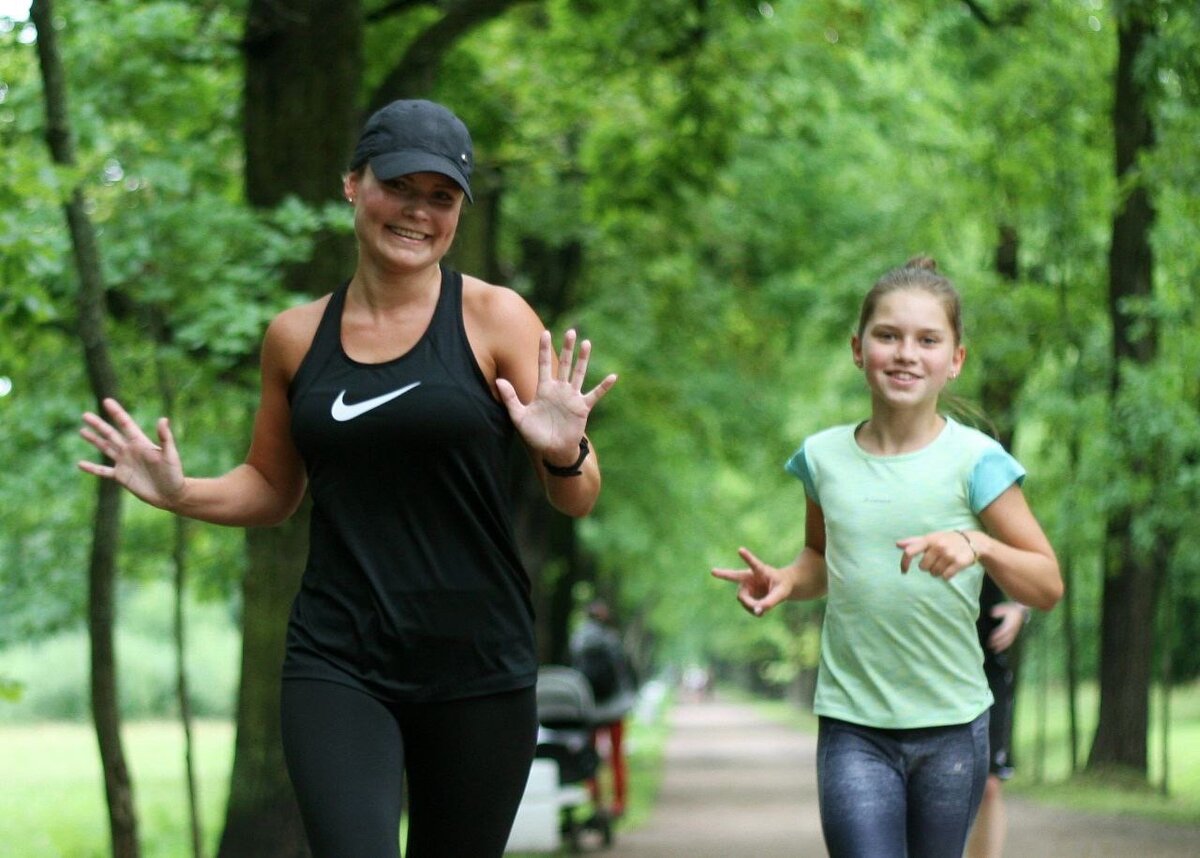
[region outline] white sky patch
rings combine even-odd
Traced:
[[[0,17],[8,17],[18,21],[28,20],[31,0],[0,0]]]

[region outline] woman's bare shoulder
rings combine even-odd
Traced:
[[[463,313],[466,332],[480,369],[490,381],[500,376],[513,381],[526,365],[536,370],[538,339],[542,329],[541,321],[527,301],[513,289],[488,283],[475,277],[463,276]],[[532,395],[531,384],[521,383],[519,388],[523,395]]]
[[[278,362],[290,375],[297,368],[310,347],[323,314],[331,296],[326,295],[321,298],[285,309],[275,316],[268,326],[263,344],[264,360],[270,358]]]
[[[463,275],[463,301],[464,311],[470,320],[485,329],[506,329],[513,325],[527,325],[540,326],[536,314],[526,299],[510,287],[492,284],[470,275]]]

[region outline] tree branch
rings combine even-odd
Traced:
[[[976,0],[962,0],[974,17],[989,29],[999,29],[1010,26],[1021,26],[1027,17],[1033,10],[1033,4],[1027,0],[1020,0],[993,16]]]
[[[472,30],[502,15],[514,6],[540,0],[457,0],[446,5],[444,15],[414,38],[405,54],[368,99],[367,112],[371,113],[398,98],[421,97],[432,89],[441,60],[451,47]],[[398,7],[405,4],[406,0],[398,0],[390,6]]]
[[[975,0],[962,0],[975,18],[988,28],[993,29],[997,26],[996,22],[982,6]]]
[[[369,24],[376,23],[391,17],[403,14],[413,9],[432,4],[432,0],[391,0],[378,8],[365,14],[364,21]]]

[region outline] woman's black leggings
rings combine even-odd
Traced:
[[[284,753],[314,858],[399,858],[399,827],[405,777],[408,783],[409,826],[405,854],[409,858],[499,858],[503,852],[527,779],[535,749],[537,729],[535,691],[530,688],[495,695],[434,703],[385,703],[365,693],[336,683],[312,680],[284,680],[282,692],[282,732]]]

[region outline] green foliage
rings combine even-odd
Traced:
[[[119,606],[120,624],[117,641],[121,714],[133,719],[177,717],[176,674],[170,589],[164,584],[141,583],[124,587]],[[85,630],[75,628],[34,643],[13,645],[0,651],[0,676],[6,677],[6,687],[19,687],[20,695],[0,700],[0,722],[30,723],[48,720],[86,720],[90,717],[89,684],[89,646]],[[185,609],[191,708],[195,717],[231,718],[234,713],[239,661],[239,638],[236,619],[225,605],[188,600]]]
[[[662,656],[684,660],[695,652],[752,657],[780,678],[793,674],[801,659],[784,641],[809,622],[781,615],[757,622],[739,613],[728,587],[706,577],[709,566],[734,563],[737,544],[748,544],[776,563],[790,560],[802,542],[803,493],[780,467],[805,434],[832,423],[862,419],[868,405],[845,348],[862,294],[879,274],[919,251],[936,256],[964,294],[969,358],[959,391],[969,397],[998,372],[1014,386],[1018,454],[1032,473],[1026,490],[1071,573],[1085,670],[1094,666],[1105,510],[1163,484],[1153,514],[1140,521],[1147,541],[1168,532],[1194,540],[1195,382],[1197,252],[1188,225],[1196,220],[1195,130],[1194,11],[1172,4],[1161,42],[1160,145],[1144,167],[1162,207],[1155,235],[1161,287],[1146,313],[1160,321],[1164,357],[1124,394],[1119,419],[1111,415],[1106,253],[1113,205],[1110,109],[1115,24],[1104,10],[1070,0],[1029,6],[987,28],[963,4],[823,2],[769,6],[662,4],[653,8],[562,1],[520,8],[466,45],[454,62],[454,95],[472,104],[487,160],[504,170],[502,250],[516,288],[528,291],[520,263],[524,241],[581,246],[585,261],[566,324],[581,324],[597,344],[597,372],[618,371],[623,380],[597,416],[594,434],[604,462],[605,490],[597,512],[581,529],[604,574],[618,583],[628,613],[640,613],[668,644]],[[1118,441],[1117,424],[1164,454],[1153,472],[1134,480]],[[1003,280],[993,268],[1000,229],[1015,230],[1020,280]],[[1195,573],[1177,564],[1173,573],[1190,582]],[[486,81],[471,92],[469,70]]]
[[[1171,540],[1171,587],[1181,609],[1169,641],[1179,672],[1196,675],[1196,626],[1183,607],[1200,601],[1196,522],[1200,343],[1195,285],[1200,279],[1199,77],[1195,4],[1156,2],[1160,32],[1151,56],[1157,145],[1138,167],[1155,200],[1155,297],[1134,308],[1159,334],[1158,358],[1147,367],[1113,367],[1108,326],[1108,236],[1120,192],[1112,178],[1113,10],[1102,4],[1052,0],[985,26],[961,3],[724,3],[552,0],[516,6],[460,43],[441,68],[436,89],[473,127],[483,177],[501,187],[497,244],[506,282],[536,300],[553,329],[576,323],[596,344],[595,372],[623,376],[591,427],[606,474],[603,498],[579,530],[602,578],[617,585],[625,610],[653,631],[662,659],[745,658],[782,683],[808,665],[821,605],[791,605],[760,621],[746,615],[708,569],[733,564],[742,543],[781,564],[802,545],[803,493],[781,464],[810,431],[864,417],[869,405],[846,348],[861,296],[878,275],[917,252],[931,253],[959,285],[965,300],[969,360],[955,392],[978,398],[986,380],[1011,381],[1017,455],[1031,472],[1025,490],[1070,573],[1076,638],[1085,675],[1096,669],[1105,515],[1134,503],[1136,550]],[[13,387],[0,401],[0,441],[19,478],[0,481],[0,646],[78,625],[93,483],[69,471],[85,446],[74,437],[78,411],[91,405],[73,334],[75,284],[59,203],[81,180],[98,225],[123,394],[144,426],[160,414],[163,377],[176,400],[171,417],[190,473],[216,473],[239,460],[253,410],[254,355],[266,319],[293,299],[279,290],[283,269],[309,252],[314,232],[346,227],[345,214],[286,202],[275,213],[251,213],[242,201],[239,131],[241,4],[61,3],[80,167],[70,172],[52,168],[40,139],[43,120],[35,57],[16,27],[0,37],[0,373]],[[169,576],[170,517],[130,503],[121,558],[126,580],[140,584]],[[198,526],[189,541],[196,593],[227,600],[242,568],[239,533]],[[373,22],[365,33],[368,92],[435,9]],[[536,296],[530,245],[579,254],[579,269],[566,296]],[[1060,610],[1037,630],[1059,644],[1032,658],[1061,673],[1065,631]],[[995,249],[1002,228],[1019,238],[1016,281],[996,272]]]
[[[235,44],[242,28],[238,10],[177,2],[120,2],[58,5],[70,111],[79,166],[69,174],[52,166],[42,138],[44,118],[34,45],[23,42],[18,30],[0,34],[0,147],[8,168],[0,178],[0,371],[12,388],[0,401],[0,441],[12,462],[21,462],[22,479],[0,483],[0,500],[10,512],[0,525],[0,646],[54,632],[81,619],[94,482],[71,468],[90,449],[76,438],[80,412],[92,404],[74,331],[76,281],[60,202],[80,182],[98,233],[110,318],[108,332],[123,400],[148,431],[170,396],[172,423],[189,473],[202,474],[228,469],[243,452],[253,409],[258,346],[268,319],[293,300],[279,288],[285,266],[310,254],[313,234],[326,228],[348,229],[344,211],[315,210],[291,199],[267,214],[254,212],[243,202],[239,118],[241,63]],[[128,503],[121,567],[131,578],[167,577],[171,517]],[[240,533],[195,529],[190,554],[199,592],[226,597],[241,575]]]

